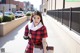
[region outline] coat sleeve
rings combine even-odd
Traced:
[[[25,28],[25,32],[24,35],[27,36],[28,36],[29,29],[28,28],[28,24]]]
[[[47,30],[45,26],[43,28],[43,38],[44,38],[48,37],[47,32]]]

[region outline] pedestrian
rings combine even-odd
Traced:
[[[37,12],[34,12],[34,14],[31,18],[30,22],[25,28],[25,35],[24,36],[28,37],[28,44],[25,50],[25,53],[35,53],[34,50],[36,47],[37,46],[43,47],[43,53],[47,53],[46,46],[47,48],[46,41],[47,36],[48,38],[47,31],[46,27],[43,22],[41,13],[39,11],[35,11]],[[38,49],[40,49],[39,47]],[[38,53],[37,51],[36,53]]]

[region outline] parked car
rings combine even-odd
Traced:
[[[3,20],[3,14],[4,13],[0,12],[0,24]]]
[[[0,17],[2,18],[3,17],[3,13],[1,11],[0,13]]]
[[[4,12],[4,16],[14,16],[15,18],[15,16],[13,12]]]
[[[16,19],[17,17],[21,17],[25,16],[24,12],[22,11],[16,11],[15,14]]]
[[[15,16],[13,12],[4,12],[4,16],[12,17],[12,20],[15,19]]]
[[[26,14],[30,13],[31,14],[35,12],[33,11],[27,11]]]

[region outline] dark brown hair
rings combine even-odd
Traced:
[[[40,16],[41,20],[40,21],[44,26],[43,21],[41,13],[42,12],[36,11],[33,13],[32,12],[31,21],[29,22],[33,22],[32,17],[33,19],[34,15],[36,15]]]

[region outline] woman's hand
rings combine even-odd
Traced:
[[[31,34],[28,34],[29,38],[31,38]]]

